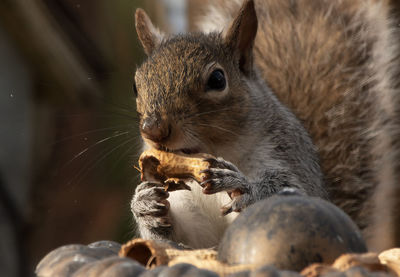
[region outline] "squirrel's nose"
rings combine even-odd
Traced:
[[[156,119],[151,117],[146,117],[143,121],[141,125],[141,129],[142,135],[146,138],[151,140],[155,142],[162,142],[166,140],[170,135],[171,131],[171,127],[167,123],[167,122],[159,120]]]

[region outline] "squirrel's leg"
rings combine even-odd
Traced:
[[[257,201],[277,193],[288,194],[299,194],[303,195],[307,193],[301,187],[296,185],[293,176],[287,170],[270,168],[265,170],[265,172],[260,180],[251,181],[233,164],[221,158],[214,159],[206,159],[211,165],[209,169],[203,171],[208,177],[208,179],[203,181],[201,185],[205,194],[212,194],[223,191],[231,192],[232,201],[223,207],[221,212],[225,215],[233,211],[238,212]]]
[[[165,191],[164,187],[161,183],[149,182],[143,182],[137,186],[136,190],[131,202],[131,209],[137,224],[141,237],[145,239],[170,239],[172,231],[171,221],[169,215],[169,203],[166,199],[169,197],[169,193]]]

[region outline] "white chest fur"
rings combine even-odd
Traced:
[[[236,217],[238,213],[232,213],[226,216],[222,216],[220,209],[223,205],[229,203],[230,199],[226,192],[223,192],[212,195],[206,195],[201,192],[202,188],[197,182],[190,182],[187,184],[191,187],[191,191],[179,191],[171,192],[168,200],[170,201],[170,214],[172,218],[174,231],[174,240],[185,244],[194,248],[207,248],[217,245],[221,239],[226,228]]]

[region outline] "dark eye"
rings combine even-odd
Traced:
[[[136,98],[138,95],[136,84],[135,80],[133,83],[133,91]]]
[[[221,91],[225,89],[226,85],[226,80],[224,74],[224,72],[220,69],[216,69],[211,73],[207,82],[206,89],[206,91],[213,90]]]

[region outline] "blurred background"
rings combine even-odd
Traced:
[[[135,228],[130,212],[130,201],[136,185],[139,181],[137,172],[133,167],[136,163],[140,147],[132,84],[135,69],[144,59],[143,52],[137,40],[133,18],[136,7],[143,7],[162,30],[173,33],[185,31],[192,28],[195,17],[194,12],[205,5],[205,1],[197,0],[114,0],[0,0],[0,228],[0,276],[33,276],[34,269],[39,260],[50,251],[62,245],[76,243],[86,244],[99,240],[113,240],[121,243],[133,238]]]
[[[172,33],[184,32],[193,28],[196,17],[207,4],[205,0],[0,0],[0,269],[0,276],[33,276],[35,266],[48,252],[62,245],[79,243],[86,244],[100,240],[112,240],[122,243],[134,237],[135,226],[130,211],[130,199],[139,180],[137,172],[134,168],[140,151],[140,144],[132,85],[135,69],[145,58],[136,36],[133,17],[136,7],[142,7],[147,11],[155,23],[164,31]]]

